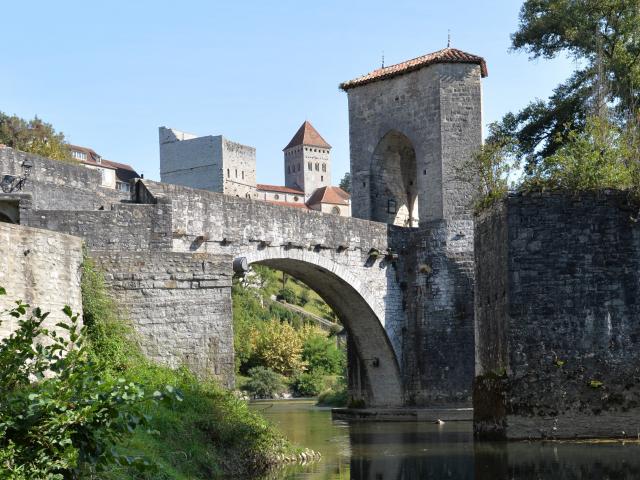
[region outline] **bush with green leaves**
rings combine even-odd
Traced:
[[[346,350],[337,346],[335,337],[328,336],[326,332],[316,327],[306,327],[300,331],[303,339],[302,360],[306,363],[308,371],[316,371],[330,375],[338,375],[344,373],[344,369],[346,365]]]
[[[250,393],[255,398],[263,399],[266,398],[272,398],[284,392],[285,388],[283,381],[282,376],[272,370],[261,366],[257,366],[249,370],[250,377],[244,387],[246,391]]]
[[[293,379],[292,384],[293,390],[295,395],[305,397],[316,396],[320,394],[327,386],[324,372],[321,370],[310,370],[310,371],[297,374]]]
[[[296,304],[297,300],[297,299],[296,295],[294,291],[288,288],[284,288],[280,290],[278,297],[284,301],[290,304]]]
[[[68,306],[63,309],[68,321],[56,325],[64,334],[42,327],[49,314],[19,301],[7,313],[17,321],[17,329],[0,343],[0,477],[19,480],[25,478],[60,479],[77,478],[82,474],[104,470],[113,465],[125,464],[143,470],[153,466],[141,457],[117,453],[112,446],[121,442],[139,427],[148,428],[150,419],[147,412],[151,403],[180,400],[180,396],[170,387],[164,392],[147,393],[140,384],[120,378],[101,375],[103,369],[91,360],[88,353],[86,327],[81,328],[78,316]],[[0,294],[6,294],[5,289],[0,289]]]

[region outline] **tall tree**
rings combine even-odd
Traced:
[[[573,57],[579,66],[571,77],[557,87],[547,101],[535,100],[519,112],[507,114],[496,129],[498,137],[512,136],[518,141],[520,158],[525,159],[527,167],[532,168],[544,158],[556,152],[566,141],[571,131],[583,131],[589,116],[602,115],[604,111],[620,125],[638,122],[637,112],[640,101],[640,0],[526,0],[521,8],[519,28],[512,36],[512,48],[517,51],[527,51],[532,59],[553,58],[563,54]]]
[[[350,172],[346,172],[341,180],[340,179],[339,187],[343,190],[348,193],[351,193],[351,176]]]
[[[0,112],[0,143],[4,144],[12,148],[54,159],[71,162],[73,161],[63,133],[56,131],[51,124],[44,122],[36,116],[31,120],[25,120],[14,115],[10,116]]]

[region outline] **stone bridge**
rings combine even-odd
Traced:
[[[371,406],[468,402],[473,371],[472,273],[460,269],[468,259],[471,239],[469,222],[435,222],[418,229],[312,212],[146,180],[137,180],[129,199],[77,186],[77,194],[59,191],[86,175],[88,170],[29,155],[35,169],[24,191],[0,196],[0,206],[13,223],[70,234],[83,239],[89,253],[104,269],[107,281],[119,303],[136,328],[144,351],[153,359],[172,366],[187,365],[200,373],[216,376],[225,385],[234,386],[234,363],[231,290],[234,263],[243,258],[247,264],[264,264],[291,274],[318,292],[337,313],[348,333],[350,396]],[[15,169],[26,155],[6,148],[0,150],[0,168]],[[66,193],[68,202],[57,202]]]
[[[372,403],[402,404],[403,391],[399,365],[402,360],[401,332],[404,322],[397,258],[390,241],[390,226],[385,224],[306,211],[179,186],[139,180],[136,190],[136,203],[170,205],[171,219],[172,252],[195,252],[227,257],[234,260],[245,259],[247,264],[262,264],[285,272],[303,281],[323,297],[343,322],[358,354],[352,377],[358,389],[364,389]],[[368,380],[375,373],[376,381]],[[232,261],[226,267],[231,270]]]

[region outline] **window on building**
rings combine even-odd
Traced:
[[[230,178],[230,169],[227,169],[227,178]]]
[[[315,170],[318,171],[319,171],[319,163],[316,162],[315,165]]]
[[[312,162],[308,162],[308,170],[311,171],[312,171],[313,167],[312,166]]]
[[[389,199],[388,202],[387,212],[391,214],[395,214],[396,212],[396,201],[393,199]]]
[[[326,172],[326,164],[323,163],[322,166],[322,171],[325,172]]]
[[[129,192],[130,190],[130,186],[128,183],[122,182],[117,182],[116,184],[116,188],[118,191],[125,192]]]
[[[322,175],[321,177],[321,181],[324,181],[324,177]]]
[[[244,181],[245,176],[244,175],[244,171],[241,171],[241,177]]]
[[[248,200],[249,199],[251,198],[251,194],[250,193],[246,193],[245,196]]]
[[[287,168],[287,173],[290,174],[291,172],[291,168],[289,165]]]
[[[274,194],[274,198],[275,200],[279,200],[279,196],[278,194]]]
[[[239,177],[238,176],[238,171],[239,170],[235,169],[235,178]]]
[[[301,168],[301,164],[298,164],[297,172],[298,171],[299,172]]]
[[[332,214],[340,215],[340,208],[336,206],[334,206],[331,211]]]
[[[294,196],[293,199],[296,203],[299,199],[299,198],[298,196]]]
[[[85,161],[87,158],[87,156],[85,152],[84,152],[73,150],[72,153],[72,157],[78,160],[80,160]]]

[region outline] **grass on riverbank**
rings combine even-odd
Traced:
[[[165,480],[208,479],[221,477],[246,478],[268,470],[280,455],[293,453],[294,449],[266,420],[249,410],[245,402],[239,400],[212,381],[202,381],[185,369],[174,370],[156,365],[144,358],[130,326],[122,321],[115,305],[106,292],[101,274],[87,258],[84,265],[82,290],[83,296],[84,318],[91,342],[91,354],[104,370],[104,375],[122,378],[143,385],[147,391],[161,390],[168,384],[180,390],[183,400],[170,406],[159,405],[147,413],[152,416],[150,432],[137,430],[128,441],[115,447],[120,451],[145,457],[157,467],[141,474],[132,467],[116,467],[99,477],[104,480],[144,479]]]

